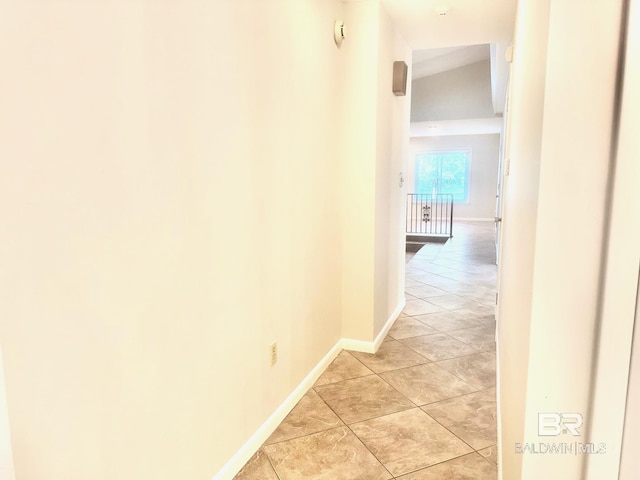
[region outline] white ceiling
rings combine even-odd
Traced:
[[[483,45],[475,45],[464,47],[450,47],[437,49],[419,50],[413,52],[412,79],[424,77],[481,61],[490,59],[490,47],[487,43]]]
[[[512,38],[515,15],[516,0],[381,0],[386,10],[393,19],[401,34],[413,50],[417,50],[503,42],[508,43]],[[448,9],[448,14],[443,16],[437,13],[440,8]]]

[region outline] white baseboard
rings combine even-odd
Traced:
[[[497,447],[498,470],[498,480],[503,480],[503,471],[502,467],[503,463],[502,447],[503,442],[502,433],[501,397],[501,384],[500,380],[501,376],[500,359],[500,344],[498,341],[497,331],[496,334],[496,400],[497,422]]]
[[[313,385],[330,364],[343,349],[367,353],[375,353],[405,306],[406,301],[404,297],[390,316],[381,330],[372,342],[343,338],[339,340],[273,413],[247,441],[213,478],[213,480],[231,480],[258,450],[295,406]]]
[[[399,316],[406,304],[406,299],[402,298],[399,304],[389,317],[385,324],[376,337],[372,342],[368,342],[364,341],[345,338],[342,339],[342,348],[346,350],[368,353],[376,353],[379,347],[396,320]]]
[[[454,225],[456,221],[483,222],[495,222],[495,218],[491,217],[492,218],[478,218],[458,217],[453,217],[454,223]]]
[[[376,337],[374,341],[374,352],[377,351],[384,339],[404,308],[406,304],[406,300],[403,295],[400,302],[392,313],[383,327]]]
[[[375,342],[370,342],[352,339],[347,338],[343,338],[341,341],[342,348],[346,350],[367,353],[372,353],[372,354],[376,352]]]
[[[253,456],[300,400],[315,383],[320,376],[330,364],[337,356],[343,348],[341,339],[330,350],[273,413],[247,441],[213,478],[213,480],[230,480],[239,472],[252,456]]]

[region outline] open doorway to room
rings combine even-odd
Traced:
[[[493,316],[497,289],[497,263],[500,221],[504,110],[506,102],[509,67],[506,58],[506,46],[497,43],[413,51],[410,147],[407,181],[408,189],[406,215],[407,251],[406,286],[407,311],[430,313],[432,303],[451,311],[466,309],[469,305],[482,317]]]
[[[477,456],[484,457],[484,462],[468,462],[478,479],[496,478],[497,458],[495,311],[497,284],[497,254],[499,206],[504,105],[506,100],[508,66],[501,46],[485,44],[428,50],[413,51],[410,154],[407,175],[407,219],[406,308],[389,335],[432,362],[432,375],[442,374],[450,390],[422,409],[472,448]]]
[[[502,144],[503,116],[506,94],[508,65],[504,59],[504,48],[498,45],[481,44],[477,45],[415,51],[412,72],[410,151],[407,179],[408,188],[406,228],[410,250],[415,250],[421,241],[445,240],[453,236],[453,223],[474,222],[493,222],[500,217],[498,210]]]

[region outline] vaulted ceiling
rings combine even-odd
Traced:
[[[400,33],[414,51],[413,64],[413,78],[429,75],[487,58],[491,59],[491,77],[494,112],[498,114],[502,113],[506,92],[509,67],[505,59],[505,53],[512,40],[515,20],[516,0],[381,0],[382,4],[393,20]]]
[[[462,46],[423,50],[417,50],[413,52],[413,59],[412,78],[414,79],[435,74],[481,61],[490,59],[491,49],[489,44],[482,44],[480,45]]]

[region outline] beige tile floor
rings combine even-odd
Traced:
[[[379,480],[396,479],[411,480],[493,480],[497,477],[496,432],[494,315],[496,274],[493,223],[455,223],[454,238],[444,245],[429,244],[408,259],[406,271],[406,307],[375,355],[342,351],[257,453],[235,478],[239,480]]]

